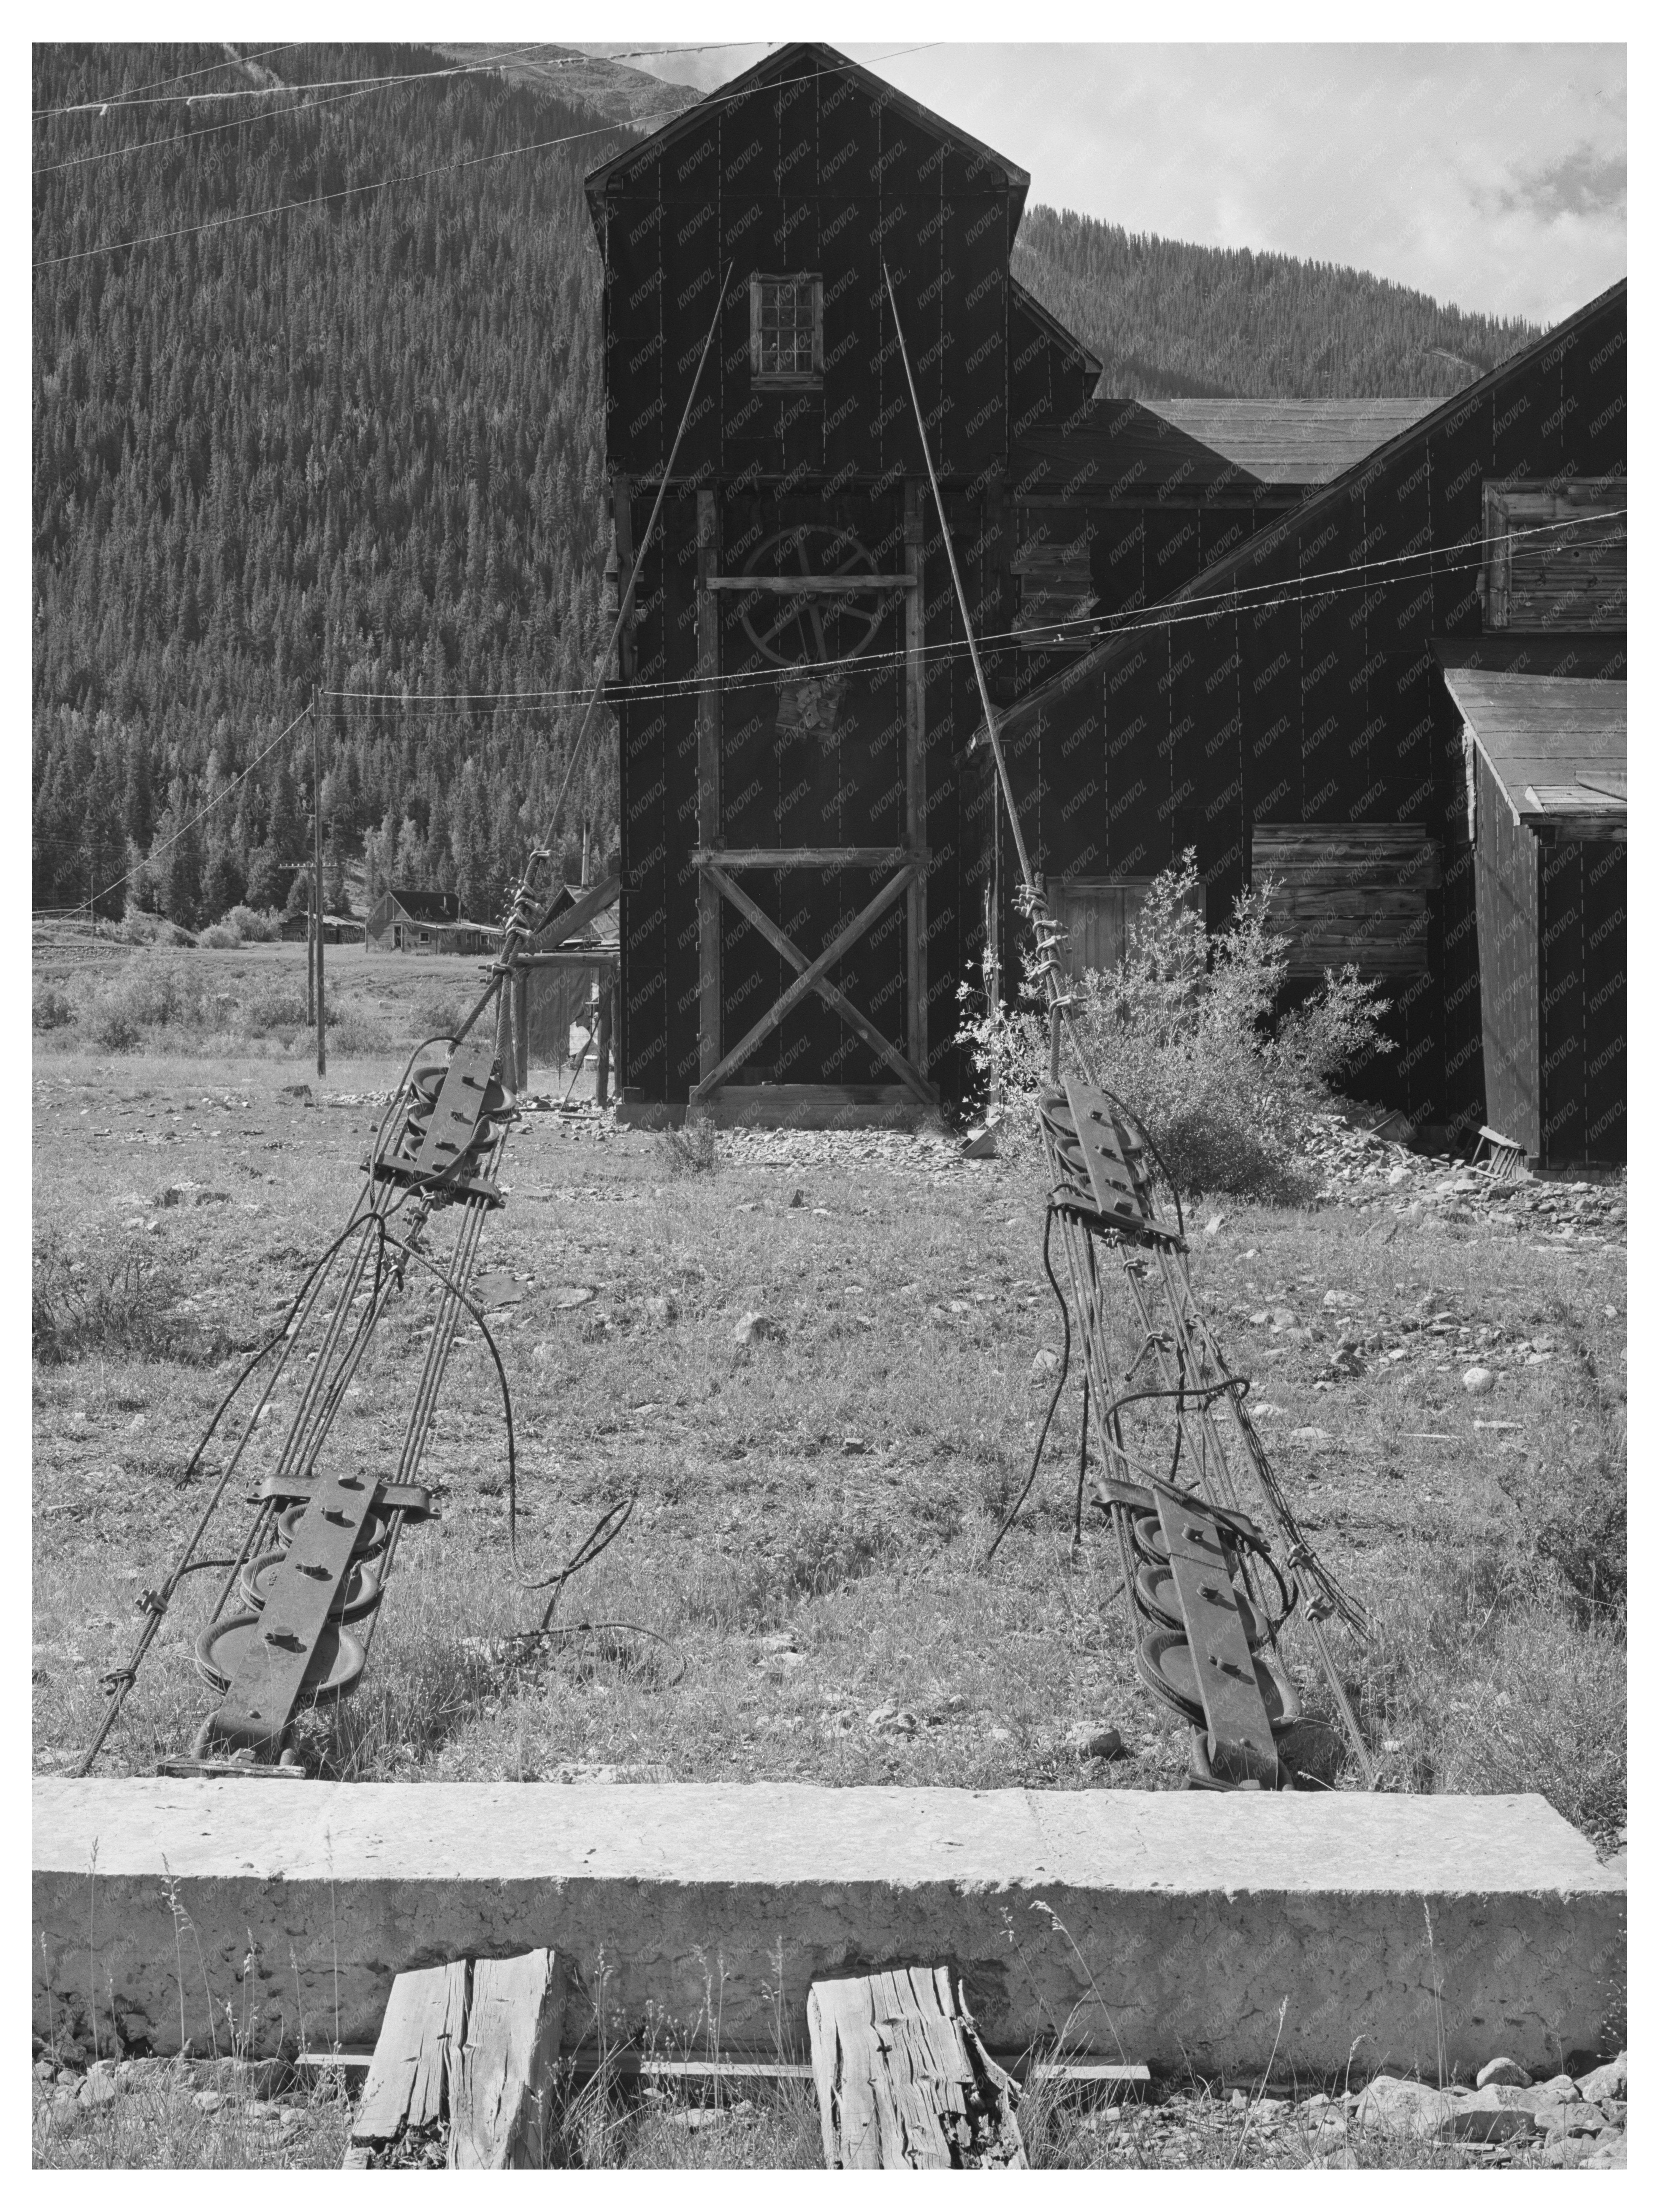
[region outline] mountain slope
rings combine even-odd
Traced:
[[[1028,210],[1013,251],[1013,274],[1103,358],[1106,390],[1125,397],[1439,397],[1449,395],[1539,335],[1536,325],[1444,308],[1426,295],[1355,270],[1281,255],[1189,246],[1041,206]]]

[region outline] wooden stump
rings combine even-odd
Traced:
[[[538,1950],[507,1960],[460,1961],[397,1977],[351,2133],[347,2166],[394,2161],[399,2147],[443,2145],[445,2163],[451,2168],[496,2170],[540,2166],[544,2161],[550,2092],[563,2024],[562,1978],[550,1951]]]
[[[953,1999],[945,1967],[902,1969],[865,1978],[815,1983],[809,1994],[808,2021],[827,2166],[832,2169],[1021,2167],[1028,2164],[1014,2112],[1018,2093],[1012,2078],[989,2058],[960,1999]]]

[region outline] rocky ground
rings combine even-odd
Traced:
[[[1040,2167],[1353,2169],[1409,2166],[1623,2169],[1626,2164],[1627,2063],[1623,2051],[1610,2063],[1536,2081],[1507,2057],[1492,2059],[1472,2084],[1444,2090],[1382,2074],[1359,2088],[1297,2091],[1280,2084],[1155,2083],[1127,2101],[1090,2104],[1050,2091],[1028,2093],[1021,2120],[1033,2165]],[[341,2160],[361,2069],[295,2070],[274,2064],[136,2059],[89,2064],[44,2050],[35,2061],[34,2130],[37,2164],[103,2164],[118,2136],[128,2147],[128,2163],[163,2164],[184,2156],[191,2136],[213,2136],[225,2165],[334,2166]],[[574,2125],[562,2131],[563,2163],[653,2164],[678,2157],[676,2137],[709,2166],[816,2165],[817,2130],[809,2096],[795,2088],[781,2100],[731,2094],[692,2101],[656,2091],[596,2129],[591,2093],[570,2092]]]

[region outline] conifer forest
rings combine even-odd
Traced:
[[[186,928],[289,898],[321,803],[331,900],[390,884],[456,891],[465,915],[495,919],[556,792],[608,625],[599,260],[580,183],[629,136],[594,107],[500,70],[445,76],[446,55],[411,46],[37,45],[33,58],[33,902],[37,908],[153,909]],[[1036,207],[1017,245],[1014,273],[1102,355],[1115,393],[1312,396],[1449,392],[1534,334],[1345,269],[1176,244]],[[617,809],[614,730],[607,717],[568,813],[567,837],[609,850]],[[321,792],[313,791],[311,729],[293,726],[314,696],[321,720]]]

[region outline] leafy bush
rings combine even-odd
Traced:
[[[305,993],[283,979],[265,981],[243,1004],[241,1017],[244,1027],[251,1036],[287,1036],[304,1028],[308,1021]]]
[[[411,1003],[410,1012],[412,1036],[417,1039],[453,1035],[471,1011],[478,994],[460,988],[457,983],[434,979],[422,987]]]
[[[1306,1195],[1309,1179],[1297,1158],[1310,1115],[1328,1103],[1327,1085],[1391,1047],[1380,1032],[1381,993],[1351,969],[1333,975],[1298,1006],[1284,1011],[1289,951],[1267,925],[1269,885],[1261,883],[1239,896],[1230,928],[1211,938],[1206,932],[1194,856],[1189,850],[1178,866],[1154,879],[1115,971],[1091,970],[1075,985],[1074,1032],[1094,1072],[1142,1117],[1176,1183],[1187,1193],[1226,1193],[1292,1201]],[[1013,1151],[1037,1146],[1035,1099],[1048,1080],[1047,1017],[1028,969],[1024,1002],[1012,1011],[992,1007],[962,1032],[996,1100],[1010,1109],[1005,1127]]]
[[[205,949],[235,949],[242,942],[235,932],[224,925],[216,923],[204,929],[198,938],[198,945]]]
[[[223,918],[223,926],[234,932],[239,941],[246,943],[278,941],[280,935],[280,916],[273,910],[257,910],[245,904],[238,904],[231,908]]]
[[[32,1028],[39,1031],[48,1031],[70,1024],[75,1018],[75,1006],[65,993],[50,985],[36,984],[33,989],[32,1008]]]
[[[220,1003],[212,994],[205,975],[185,963],[159,956],[131,960],[98,988],[87,1011],[87,1029],[93,1042],[106,1051],[125,1051],[136,1048],[149,1032],[169,1030],[198,1032],[222,1025]]]
[[[665,1128],[659,1138],[669,1172],[674,1176],[715,1173],[720,1164],[715,1123],[705,1115],[688,1115],[684,1127]]]
[[[327,1003],[326,1023],[331,1048],[343,1055],[368,1057],[389,1053],[396,1042],[373,1009],[355,1000]]]
[[[137,908],[129,908],[119,927],[118,934],[123,940],[136,946],[145,947],[158,945],[174,947],[186,945],[191,941],[187,933],[161,915]]]

